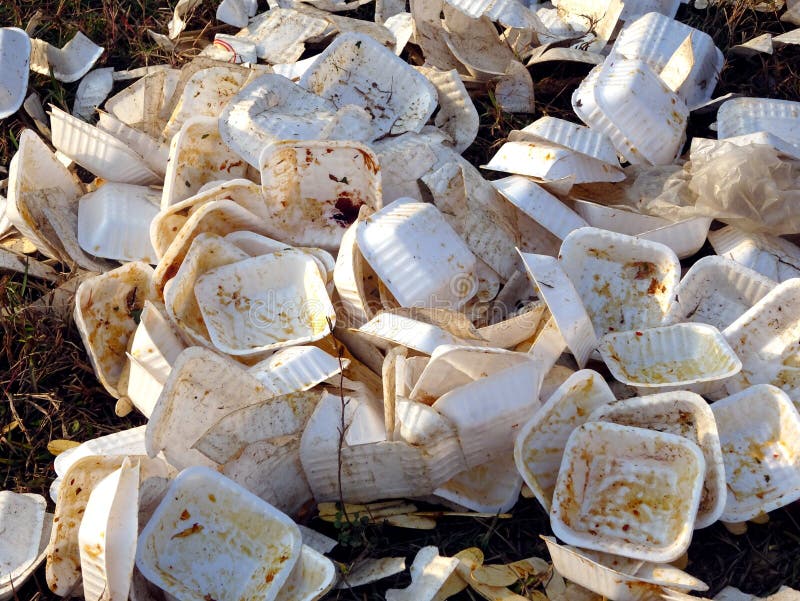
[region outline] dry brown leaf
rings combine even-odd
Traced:
[[[387,517],[385,520],[390,525],[401,528],[421,530],[433,530],[436,526],[436,521],[433,519],[412,514],[407,514],[403,515],[395,515]]]
[[[47,445],[47,449],[52,455],[57,456],[62,453],[72,448],[79,446],[80,442],[62,439],[51,440]]]
[[[472,580],[479,584],[495,587],[507,587],[516,583],[519,578],[517,573],[510,565],[498,564],[487,564],[479,567],[472,571],[471,576]]]

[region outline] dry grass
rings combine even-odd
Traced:
[[[144,422],[142,418],[119,419],[113,412],[113,401],[97,382],[74,325],[67,316],[31,310],[27,305],[47,292],[44,288],[20,275],[0,277],[0,393],[0,469],[2,488],[46,494],[54,475],[47,442],[60,437],[79,441]],[[214,25],[213,14],[217,1],[206,0],[196,11],[178,52],[159,50],[146,34],[147,28],[164,33],[170,12],[161,0],[42,0],[0,1],[0,26],[26,26],[38,9],[44,17],[33,34],[60,46],[79,29],[107,49],[97,66],[129,67],[168,62],[177,66],[197,52],[197,39],[213,37],[213,32],[234,30]],[[769,594],[784,584],[800,588],[800,507],[797,503],[772,513],[768,525],[751,525],[746,536],[732,536],[719,524],[696,533],[689,554],[688,571],[709,583],[712,595],[728,583],[755,594]],[[531,556],[547,557],[539,535],[550,533],[548,517],[535,501],[520,500],[510,520],[443,518],[436,530],[425,532],[403,530],[387,526],[368,526],[357,533],[360,544],[336,548],[334,558],[348,563],[365,557],[405,555],[409,564],[420,546],[437,545],[448,556],[470,545],[484,549],[487,562],[500,563]],[[510,130],[519,128],[543,114],[576,120],[569,103],[572,92],[590,68],[586,65],[545,63],[532,68],[536,94],[536,115],[512,115],[499,111],[488,90],[476,90],[475,99],[481,118],[480,136],[464,155],[476,165],[485,164]],[[786,46],[771,56],[737,57],[728,54],[716,95],[732,92],[797,100],[800,96],[800,49]],[[781,33],[788,28],[772,13],[756,13],[743,1],[736,1],[705,12],[682,6],[678,19],[709,33],[723,51],[764,32]],[[69,109],[77,84],[64,84],[32,74],[30,86],[41,94],[43,102]],[[0,123],[0,167],[6,166],[15,149],[19,132],[33,123],[22,113]],[[407,572],[380,584],[355,590],[334,591],[326,599],[362,601],[383,599],[385,588],[406,586]],[[54,600],[45,583],[42,569],[17,595],[20,600]],[[691,119],[689,135],[707,135],[712,116]],[[335,528],[307,515],[304,521],[334,537],[338,534]],[[453,598],[458,601],[477,599],[468,591]],[[363,7],[357,15],[370,19],[372,7]]]
[[[81,441],[145,423],[141,416],[135,415],[122,419],[114,414],[114,399],[107,394],[97,381],[76,328],[71,319],[57,311],[44,311],[31,308],[29,304],[41,297],[46,291],[22,275],[0,276],[0,395],[0,489],[43,494],[53,510],[48,491],[54,478],[53,459],[47,448],[48,442],[58,439]],[[51,599],[41,570],[18,594],[18,599]]]

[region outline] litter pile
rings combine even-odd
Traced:
[[[148,425],[84,442],[57,455],[52,493],[54,516],[39,496],[0,492],[0,526],[15,543],[0,550],[0,599],[9,598],[45,558],[47,585],[58,596],[82,590],[86,599],[222,599],[319,600],[334,586],[355,587],[404,570],[404,562],[385,558],[342,573],[326,555],[336,543],[289,518],[315,502],[323,519],[358,513],[402,527],[435,527],[436,521],[403,499],[420,499],[485,516],[511,511],[521,494],[535,497],[549,513],[554,537],[544,537],[553,564],[534,557],[506,565],[485,565],[477,548],[444,558],[436,547],[420,548],[410,569],[411,585],[386,592],[386,600],[442,601],[469,586],[485,599],[681,600],[709,587],[677,567],[696,530],[721,520],[734,530],[800,498],[800,286],[800,249],[782,235],[800,233],[795,203],[800,192],[800,103],[756,98],[711,98],[725,58],[708,35],[674,20],[679,0],[641,2],[564,0],[530,8],[523,0],[482,1],[377,1],[375,23],[342,15],[359,2],[282,0],[260,15],[248,0],[223,0],[217,18],[243,30],[223,35],[180,69],[160,65],[125,72],[91,68],[103,50],[80,34],[60,50],[12,28],[0,29],[0,118],[25,105],[40,131],[24,130],[9,169],[2,230],[24,236],[46,257],[73,267],[74,317],[97,377],[116,402],[117,415],[140,411]],[[527,66],[549,61],[575,61],[596,65],[571,96],[579,124],[545,116],[510,134],[484,169],[506,174],[491,182],[461,154],[477,137],[479,119],[469,89],[489,86],[503,111],[533,113],[534,84]],[[29,69],[79,84],[73,115],[26,95]],[[57,282],[53,264],[1,248],[0,267]],[[717,140],[694,138],[683,155],[690,114],[718,109]],[[193,0],[180,0],[163,45],[179,35]],[[531,576],[542,584],[532,598],[511,591]],[[411,43],[425,62],[416,66],[399,57]],[[708,239],[717,254],[697,255]],[[750,598],[727,589],[719,599]],[[680,259],[700,258],[683,271]]]

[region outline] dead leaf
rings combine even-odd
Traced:
[[[79,442],[63,439],[58,439],[50,441],[47,445],[47,449],[52,455],[57,456],[62,453],[72,448],[79,446]]]
[[[516,583],[519,578],[515,570],[508,565],[500,564],[487,564],[479,567],[472,571],[471,577],[476,583],[496,587],[507,587]]]
[[[424,530],[431,530],[436,528],[436,521],[433,519],[412,514],[408,514],[406,515],[396,515],[387,517],[385,521],[392,526],[409,529]]]
[[[12,421],[4,426],[0,430],[0,435],[4,435],[16,429],[20,426],[20,422],[14,418]]]

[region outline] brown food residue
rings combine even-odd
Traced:
[[[192,535],[202,531],[204,527],[198,523],[194,523],[190,527],[183,530],[173,535],[170,539],[181,538],[185,538]]]
[[[334,205],[337,212],[333,214],[332,218],[342,227],[346,227],[354,223],[358,216],[360,207],[364,204],[362,201],[353,198],[350,192],[343,191],[339,195]]]

